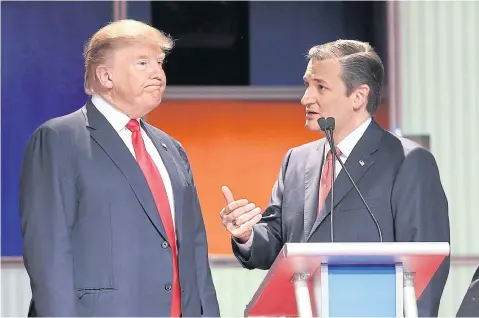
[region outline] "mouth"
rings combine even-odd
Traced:
[[[160,83],[156,83],[158,84],[152,84],[145,86],[148,87],[162,87],[162,84]]]
[[[146,87],[147,89],[147,90],[155,92],[159,92],[162,91],[162,86],[158,85],[150,85]]]
[[[314,111],[308,111],[310,110],[306,111],[306,115],[311,116],[319,115],[319,113]]]

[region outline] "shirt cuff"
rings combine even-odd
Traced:
[[[239,249],[242,254],[247,254],[249,255],[252,244],[253,239],[254,235],[254,231],[252,231],[252,233],[249,239],[245,243],[241,243],[235,238],[233,238],[234,242],[235,242]]]

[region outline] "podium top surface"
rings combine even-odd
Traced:
[[[299,256],[383,256],[408,256],[419,255],[423,256],[434,255],[449,255],[450,249],[448,242],[369,242],[353,242],[351,243],[286,243],[283,248],[281,253],[286,257]]]
[[[322,264],[376,265],[381,264],[402,264],[404,272],[415,272],[415,283],[416,297],[419,298],[427,285],[441,264],[450,252],[449,242],[379,242],[363,243],[355,242],[353,243],[289,243],[285,244],[246,309],[246,316],[297,316],[297,309],[295,303],[294,288],[290,278],[296,273],[303,273],[309,275],[308,285],[312,288],[312,280],[320,276]]]

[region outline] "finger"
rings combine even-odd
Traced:
[[[241,200],[234,201],[227,206],[227,209],[229,212],[230,213],[241,208],[245,206],[249,203],[247,199],[239,199]],[[253,204],[252,202],[251,204]]]
[[[261,220],[262,216],[263,215],[259,214],[254,217],[240,226],[241,227],[236,227],[234,226],[230,223],[227,229],[232,235],[236,237],[240,237],[244,235],[247,232],[252,229],[252,227],[256,224]]]
[[[231,213],[231,217],[232,215],[236,220],[245,214],[246,214],[250,212],[257,207],[254,203],[250,203],[238,208]]]
[[[233,202],[234,201],[234,197],[230,189],[226,186],[222,186],[222,189],[223,195],[225,199],[227,204],[229,204]]]
[[[247,199],[239,199],[241,200],[234,201],[227,206],[223,208],[221,212],[220,211],[220,216],[223,217],[231,213],[237,209],[242,207],[249,203]]]
[[[257,215],[248,221],[243,224],[240,228],[244,228],[246,231],[250,229],[261,220],[262,216],[263,215],[259,214]]]
[[[224,216],[224,220],[227,222],[231,222],[235,219],[244,214],[249,212],[255,208],[257,206],[253,203],[250,203],[235,209],[232,212],[225,215]]]
[[[252,210],[240,216],[236,219],[236,224],[240,226],[243,224],[247,223],[250,220],[254,218],[261,213],[261,208],[257,207]]]

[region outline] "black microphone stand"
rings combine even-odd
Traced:
[[[362,195],[353,179],[342,161],[336,152],[334,145],[333,135],[333,131],[335,127],[335,122],[334,118],[330,117],[326,119],[323,117],[317,120],[320,127],[325,133],[327,139],[330,145],[332,153],[339,162],[344,170],[363,203],[374,222],[378,231],[379,238],[380,242],[383,242],[382,232],[380,228],[379,224],[367,203]],[[331,239],[333,242],[333,206],[334,208],[333,192],[334,168],[332,168],[333,174],[331,189]],[[333,167],[335,166],[333,160]]]
[[[337,156],[335,149],[334,141],[333,137],[334,123],[334,118],[331,122],[330,118],[326,119],[322,117],[318,121],[320,128],[325,134],[327,139],[330,146],[331,156],[331,202],[330,211],[331,217],[330,228],[330,232],[331,242],[334,242],[334,221],[333,223],[334,215],[334,192],[335,170],[335,159]]]

